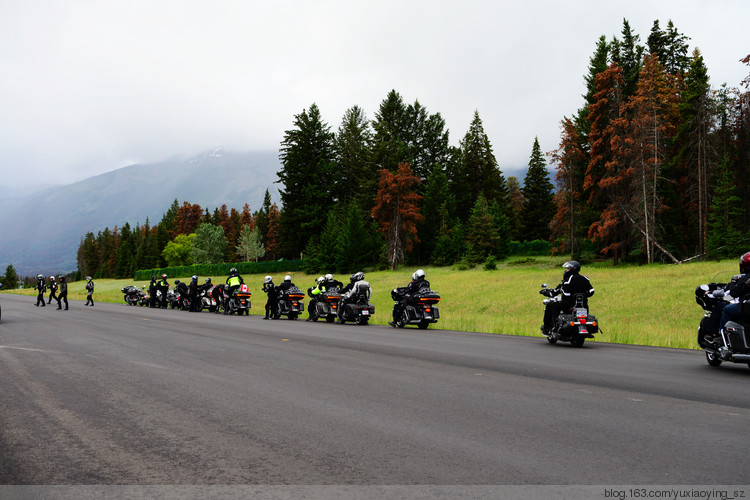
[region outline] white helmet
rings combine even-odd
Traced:
[[[290,275],[286,275],[284,278],[285,283],[286,282],[290,282],[291,281],[291,277]]]
[[[318,277],[316,281],[318,284],[322,284],[325,280],[326,279],[322,276]]]
[[[333,275],[329,273],[330,274],[326,274],[325,277],[326,280],[331,280],[333,279]]]
[[[266,276],[264,279],[264,283],[268,283],[272,282],[272,277],[270,276]]]
[[[419,269],[412,275],[412,279],[415,280],[419,279],[417,278],[422,278],[425,276],[425,272],[421,269]]]

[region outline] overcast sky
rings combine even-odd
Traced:
[[[363,108],[371,120],[391,88],[399,92],[407,104],[418,100],[431,113],[441,113],[455,146],[467,131],[475,109],[481,116],[502,171],[526,166],[535,135],[546,152],[558,147],[560,120],[582,106],[583,79],[599,36],[620,36],[624,17],[644,43],[656,18],[664,30],[669,20],[702,51],[714,88],[725,82],[736,87],[750,70],[738,61],[750,52],[750,0],[632,0],[618,2],[583,0],[476,1],[342,0],[319,1],[131,0],[0,0],[0,185],[22,187],[44,184],[66,184],[133,163],[193,155],[219,146],[239,150],[276,150],[295,115],[317,102],[325,121],[336,131],[344,112],[355,104]]]

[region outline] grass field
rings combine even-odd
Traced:
[[[605,264],[584,267],[582,273],[588,276],[597,292],[590,301],[591,312],[597,316],[603,333],[597,335],[596,341],[681,348],[696,348],[695,333],[703,313],[694,298],[695,286],[712,281],[725,281],[738,271],[733,260],[672,265],[629,266],[615,267]],[[538,336],[544,308],[538,290],[542,282],[554,287],[561,281],[564,258],[539,257],[530,259],[513,259],[500,263],[496,271],[485,271],[479,268],[463,271],[434,267],[425,268],[427,278],[441,295],[439,329]],[[383,325],[391,319],[392,302],[389,290],[407,284],[414,269],[404,267],[398,271],[369,272],[366,277],[373,289],[373,303],[377,311],[371,322]],[[130,284],[145,286],[148,282],[135,282],[131,280],[96,280],[95,301],[124,303],[121,288]],[[253,295],[251,314],[262,314],[266,296],[261,290],[263,275],[244,275]],[[85,281],[69,283],[69,299],[86,300]],[[312,285],[316,277],[294,272],[293,280],[303,291]],[[35,296],[34,290],[15,290],[3,292]],[[212,276],[214,283],[224,282],[226,277]],[[282,274],[273,276],[276,284],[283,280]],[[348,276],[338,274],[337,279],[347,282]]]

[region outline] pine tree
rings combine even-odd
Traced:
[[[418,263],[428,262],[434,251],[443,217],[451,217],[455,209],[455,203],[451,193],[448,178],[442,167],[437,164],[428,178],[423,200],[421,212],[425,220],[417,226],[420,242],[415,248],[415,255]],[[443,209],[447,213],[442,213]]]
[[[381,103],[372,124],[374,130],[372,151],[374,164],[377,169],[395,171],[400,163],[408,161],[408,151],[407,142],[404,136],[407,125],[407,109],[400,94],[392,89]]]
[[[270,207],[268,213],[268,220],[267,227],[268,227],[265,240],[265,247],[267,256],[270,256],[271,260],[276,260],[279,250],[279,232],[281,215],[276,203],[274,202]]]
[[[6,268],[5,274],[2,280],[2,287],[6,290],[13,289],[17,288],[18,276],[16,271],[13,265],[9,264]]]
[[[735,256],[744,252],[750,242],[747,235],[742,226],[742,207],[738,189],[731,171],[729,159],[725,157],[718,168],[717,182],[715,187],[714,196],[711,203],[711,211],[708,223],[710,228],[707,244],[707,249],[709,256],[715,258]]]
[[[286,131],[281,146],[280,160],[283,166],[277,175],[283,187],[280,191],[283,210],[279,224],[278,233],[280,248],[284,255],[292,257],[300,255],[311,235],[319,233],[324,223],[326,214],[333,202],[332,179],[336,179],[336,170],[334,161],[333,136],[328,125],[323,122],[317,104],[312,104],[309,109],[295,116],[293,129]]]
[[[117,279],[132,277],[134,271],[135,247],[134,240],[129,223],[126,222],[121,229],[117,254],[116,255],[116,265],[114,275]]]
[[[490,256],[496,256],[497,251],[500,243],[500,235],[493,216],[490,212],[489,204],[483,194],[479,194],[468,221],[468,225],[466,237],[468,250],[467,259],[472,263],[477,263],[485,261]]]
[[[627,20],[623,19],[622,41],[614,40],[611,45],[612,51],[612,59],[622,70],[624,81],[624,85],[622,91],[626,99],[635,93],[642,64],[644,47],[639,45],[640,37],[634,33]]]
[[[553,216],[553,186],[549,179],[549,174],[546,167],[546,162],[540,148],[538,138],[535,138],[522,192],[524,199],[521,218],[524,230],[523,237],[524,241],[541,240],[547,241],[550,236],[550,222]]]
[[[372,140],[372,130],[364,112],[358,105],[346,110],[334,142],[334,147],[338,174],[334,197],[340,202],[347,202],[352,199],[356,200],[363,209],[370,209],[376,189],[376,170],[373,163],[371,150]]]

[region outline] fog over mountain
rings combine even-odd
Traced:
[[[77,270],[76,252],[82,238],[88,232],[96,233],[106,228],[121,227],[125,222],[145,224],[147,217],[151,225],[157,224],[174,200],[196,203],[212,211],[223,204],[241,211],[243,204],[248,203],[253,211],[259,210],[266,188],[270,191],[273,200],[279,202],[276,173],[280,168],[277,151],[249,152],[244,153],[217,150],[186,160],[169,160],[152,164],[132,165],[69,185],[50,188],[30,194],[14,193],[0,202],[0,274],[4,273],[8,264],[13,264],[20,275],[51,274]]]

